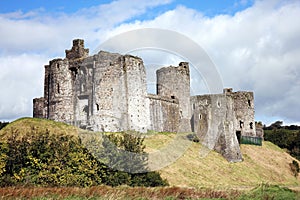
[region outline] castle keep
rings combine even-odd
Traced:
[[[157,81],[157,94],[147,94],[146,71],[141,58],[130,55],[123,55],[101,51],[97,54],[89,56],[89,50],[84,48],[84,40],[75,39],[71,50],[65,50],[66,58],[52,60],[45,66],[44,89],[44,97],[33,99],[33,117],[50,119],[63,122],[94,131],[113,132],[132,130],[143,132],[150,130],[161,132],[192,132],[196,133],[204,145],[219,152],[229,161],[241,161],[242,157],[239,146],[240,141],[246,140],[254,142],[261,139],[262,135],[257,135],[254,118],[254,98],[252,92],[234,92],[230,89],[224,89],[223,94],[215,94],[190,96],[190,78],[189,63],[181,62],[178,67],[171,66],[162,68],[156,71]]]

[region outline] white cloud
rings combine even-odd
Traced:
[[[95,48],[104,37],[103,32],[111,29],[118,24],[144,13],[150,8],[169,3],[171,0],[139,1],[119,0],[111,3],[84,9],[69,15],[62,13],[48,13],[41,9],[32,11],[25,13],[18,11],[11,13],[6,13],[0,14],[0,89],[1,93],[0,100],[0,120],[11,120],[23,116],[32,116],[32,98],[42,96],[43,94],[43,83],[44,65],[48,63],[48,60],[57,57],[64,57],[64,49],[69,48],[73,38],[84,38],[89,43],[94,45],[87,45]]]
[[[90,48],[90,52],[97,47],[99,43],[113,35],[133,29],[145,27],[170,29],[183,34],[195,41],[207,51],[220,73],[226,87],[232,87],[236,90],[251,90],[255,91],[257,120],[263,120],[267,123],[271,120],[279,118],[291,123],[300,121],[300,105],[299,100],[300,96],[300,26],[297,21],[300,17],[300,5],[299,1],[288,0],[284,1],[274,0],[257,1],[253,6],[237,13],[233,16],[227,15],[220,15],[210,18],[195,10],[180,6],[173,10],[168,11],[151,20],[138,20],[137,16],[143,14],[150,8],[169,3],[168,1],[132,1],[121,0],[87,9],[83,9],[72,15],[59,14],[55,17],[47,16],[41,10],[29,13],[15,13],[14,16],[0,15],[0,43],[2,55],[1,70],[10,71],[5,77],[1,76],[0,81],[17,91],[18,97],[14,96],[10,90],[6,89],[7,93],[12,95],[8,98],[0,98],[0,120],[4,111],[9,104],[8,99],[18,99],[16,105],[20,105],[28,99],[33,95],[19,85],[7,81],[11,79],[16,80],[17,67],[13,67],[13,73],[8,66],[13,66],[14,56],[9,60],[6,56],[10,54],[15,54],[16,59],[21,58],[20,52],[26,53],[26,62],[21,65],[33,74],[36,69],[32,69],[30,63],[34,63],[39,66],[39,70],[46,63],[35,54],[31,57],[28,53],[39,52],[42,58],[63,55],[65,49],[70,47],[72,38],[79,37],[86,39],[86,45]],[[21,79],[29,86],[38,85],[42,80],[36,77],[36,80]],[[123,23],[136,17],[136,22]],[[24,113],[31,113],[30,105]],[[11,112],[13,116],[20,116],[15,112]],[[169,59],[164,56],[164,61]],[[197,82],[194,77],[192,82]]]
[[[300,17],[300,1],[274,1],[258,1],[251,7],[238,13],[233,16],[227,15],[219,15],[212,18],[205,17],[201,13],[183,6],[179,6],[175,9],[167,12],[150,21],[144,21],[128,24],[124,24],[115,29],[113,34],[139,27],[153,27],[164,28],[175,30],[188,36],[200,44],[208,53],[220,72],[226,87],[232,87],[237,90],[254,90],[256,99],[256,110],[257,120],[265,120],[269,118],[271,120],[276,117],[292,122],[300,122],[300,101],[300,60],[300,25],[296,22]]]
[[[9,120],[14,119],[17,117],[26,116],[30,116],[32,112],[32,99],[35,97],[39,97],[43,93],[42,89],[43,81],[44,66],[49,58],[38,55],[32,54],[21,54],[23,55],[12,56],[0,57],[1,69],[0,78],[1,82],[0,87],[1,94],[0,103],[0,120]]]

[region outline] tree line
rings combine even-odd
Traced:
[[[277,145],[281,148],[286,149],[288,153],[299,160],[300,160],[300,126],[296,125],[284,126],[282,121],[277,121],[268,126],[264,126],[264,139],[273,143]]]

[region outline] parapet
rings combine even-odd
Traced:
[[[88,57],[89,53],[89,49],[87,48],[86,50],[84,47],[84,40],[80,39],[76,39],[74,40],[73,41],[73,45],[71,49],[72,50],[65,50],[66,56],[67,59],[72,60]]]

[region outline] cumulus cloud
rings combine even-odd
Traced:
[[[118,24],[144,13],[149,9],[161,5],[168,4],[170,0],[139,1],[119,0],[108,4],[82,9],[73,14],[57,13],[48,13],[43,9],[34,10],[26,13],[20,11],[0,14],[0,67],[1,71],[0,76],[0,89],[1,93],[0,100],[0,120],[12,120],[24,116],[32,116],[32,99],[43,95],[43,80],[44,66],[51,59],[58,57],[64,57],[64,49],[69,48],[73,38],[85,38],[89,47],[95,48],[104,37],[103,33],[114,28]]]
[[[1,69],[0,78],[1,82],[0,87],[1,94],[0,103],[0,120],[11,120],[17,117],[30,116],[32,115],[32,98],[36,96],[43,94],[42,88],[43,82],[43,66],[49,58],[44,57],[39,55],[27,54],[23,54],[19,55],[13,56],[0,57]]]
[[[87,46],[92,50],[96,48],[98,44],[111,36],[130,30],[141,28],[161,28],[173,30],[183,34],[196,42],[205,49],[221,75],[225,87],[232,87],[236,90],[251,90],[255,92],[257,120],[262,120],[266,123],[270,123],[274,120],[280,119],[290,123],[300,123],[300,105],[299,101],[300,97],[300,27],[297,22],[300,17],[300,2],[296,0],[288,0],[284,1],[274,0],[256,1],[252,6],[233,15],[217,15],[209,18],[199,11],[178,5],[175,9],[167,11],[150,20],[139,20],[138,16],[146,12],[153,7],[169,3],[169,1],[144,1],[140,2],[121,0],[108,4],[80,10],[73,14],[59,14],[55,17],[46,15],[37,10],[23,16],[19,13],[14,13],[15,17],[0,14],[0,38],[7,38],[0,41],[2,55],[0,59],[4,62],[13,51],[20,58],[20,52],[26,52],[28,57],[28,63],[42,60],[33,55],[30,60],[29,56],[30,52],[42,52],[42,58],[60,55],[66,47],[70,47],[70,41],[75,37],[85,38]],[[134,52],[145,57],[146,63],[157,66],[160,62],[163,66],[167,61],[176,62],[171,64],[175,65],[180,59],[163,54],[143,53]],[[8,98],[0,98],[0,119],[3,112],[3,105],[10,106],[17,103],[8,103],[6,99],[22,99],[20,95],[16,97],[12,95]],[[30,85],[40,84],[37,77],[34,83],[24,79],[19,80]],[[192,76],[192,83],[203,85],[202,81]],[[7,83],[6,79],[1,76],[1,83]],[[41,67],[45,62],[35,63]],[[12,72],[9,79],[15,79]],[[17,85],[14,90],[22,90]],[[13,116],[17,117],[17,113],[11,112]],[[135,21],[126,22],[136,17]],[[164,42],[164,37],[159,39]],[[29,105],[28,110],[32,111]]]
[[[262,120],[266,123],[272,122],[271,120],[281,119],[289,123],[299,123],[300,119],[300,104],[298,100],[300,96],[300,27],[297,23],[296,19],[300,18],[300,1],[274,1],[257,1],[253,6],[234,15],[219,15],[209,18],[200,13],[195,10],[180,6],[161,15],[153,20],[147,21],[141,21],[129,24],[123,24],[113,31],[117,33],[137,27],[162,27],[180,32],[188,36],[197,42],[206,50],[218,69],[223,79],[224,86],[228,87],[232,87],[236,90],[250,90],[255,92],[256,104],[256,112],[257,120]]]

